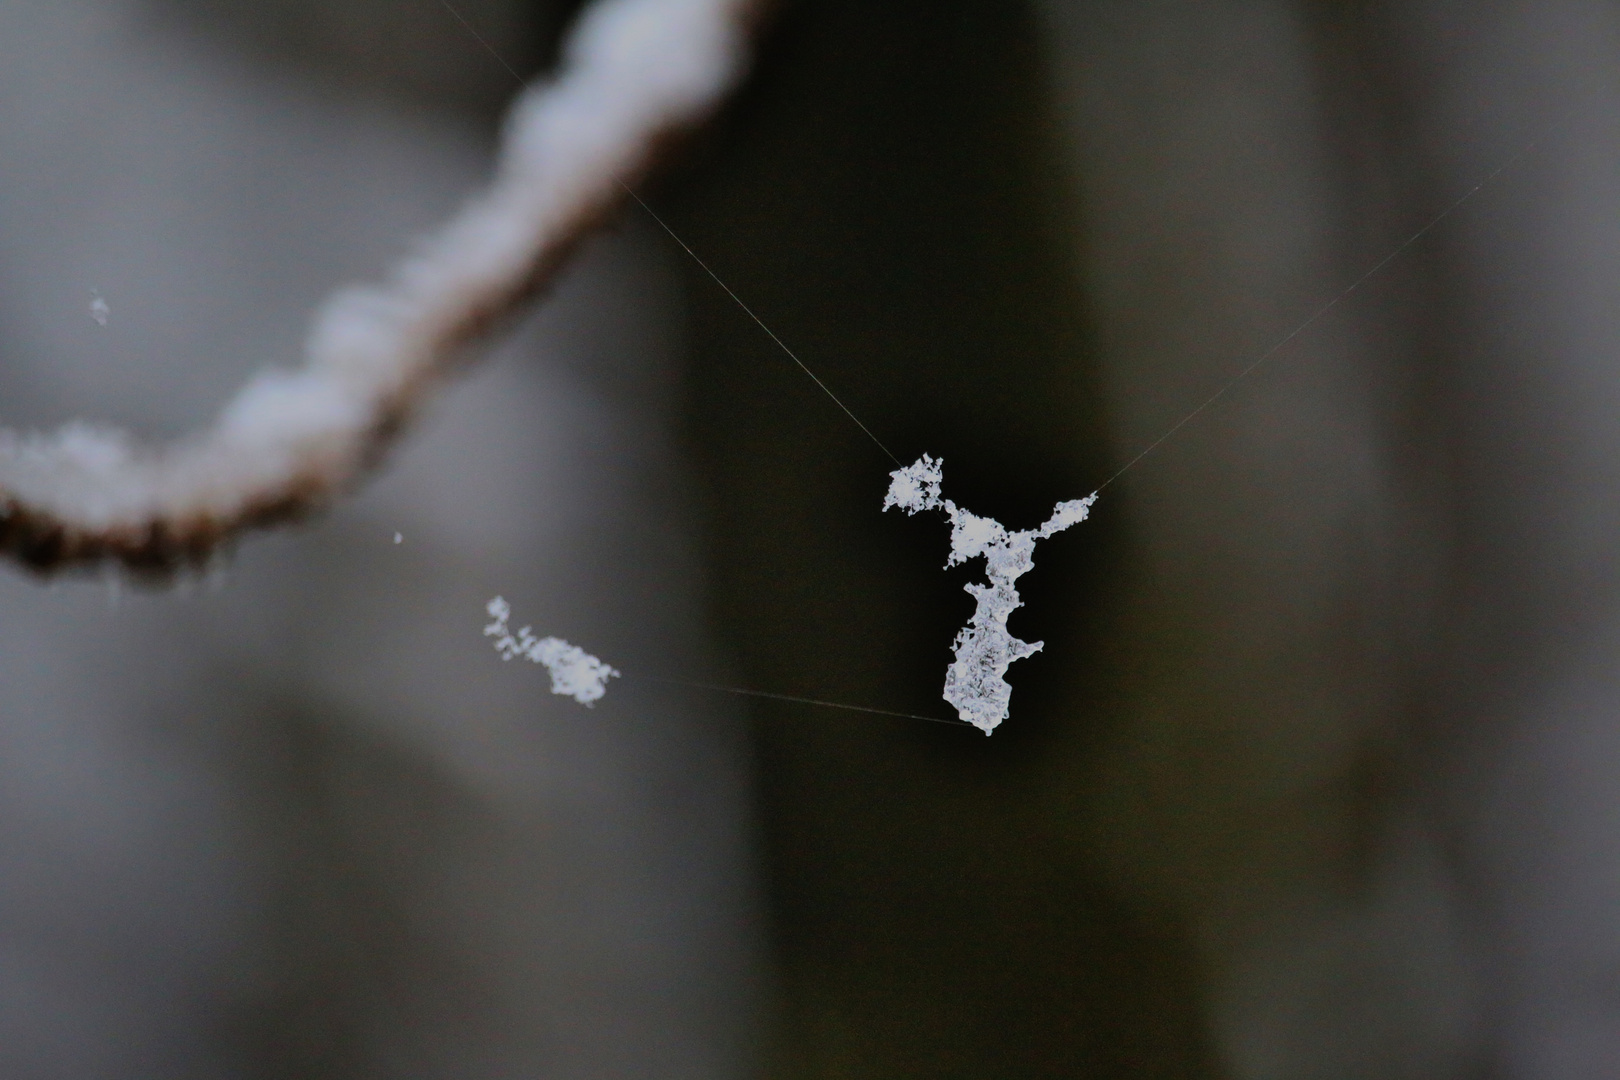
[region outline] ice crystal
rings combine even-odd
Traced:
[[[1022,604],[1014,582],[1033,567],[1034,544],[1086,519],[1098,493],[1057,504],[1051,516],[1040,528],[1011,532],[994,519],[980,517],[941,497],[942,462],[924,454],[916,463],[893,472],[882,510],[898,507],[909,514],[941,508],[952,521],[951,550],[946,566],[951,567],[983,555],[986,561],[988,584],[969,583],[964,588],[977,599],[977,608],[969,624],[959,631],[954,642],[955,662],[948,668],[943,698],[958,710],[959,717],[988,733],[1008,717],[1011,688],[1004,676],[1011,663],[1041,650],[1043,642],[1025,642],[1011,635],[1006,626],[1008,616]]]
[[[110,307],[97,290],[92,289],[89,305],[89,312],[93,320],[103,327],[107,326],[110,316]]]
[[[535,638],[529,626],[522,626],[514,636],[507,625],[512,610],[508,602],[498,595],[485,606],[494,621],[484,627],[484,634],[495,638],[494,646],[504,661],[521,655],[548,668],[552,693],[569,696],[587,707],[605,695],[607,679],[621,676],[620,672],[579,647],[555,637]]]

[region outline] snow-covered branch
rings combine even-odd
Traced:
[[[207,430],[164,446],[139,446],[122,432],[78,423],[46,436],[0,431],[0,550],[40,571],[110,562],[154,574],[200,563],[241,531],[303,516],[326,505],[361,479],[451,366],[492,327],[548,282],[577,242],[621,203],[626,185],[642,176],[665,141],[707,117],[742,74],[747,37],[759,0],[594,0],[571,35],[558,78],[522,92],[510,113],[492,184],[376,286],[344,288],[329,299],[314,321],[301,369],[264,371],[246,386]]]

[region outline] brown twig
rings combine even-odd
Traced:
[[[314,323],[302,369],[264,372],[244,388],[207,431],[161,447],[139,447],[119,432],[76,424],[44,436],[0,432],[0,551],[42,573],[111,563],[148,578],[203,564],[245,530],[302,518],[327,506],[371,471],[436,385],[489,331],[547,284],[576,245],[614,212],[666,143],[710,114],[740,77],[759,0],[594,0],[571,35],[560,74],[553,82],[524,90],[511,109],[492,184],[377,286],[342,290],[330,299]]]

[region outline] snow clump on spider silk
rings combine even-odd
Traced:
[[[1006,627],[1008,616],[1023,604],[1014,582],[1033,567],[1034,544],[1086,519],[1098,493],[1057,504],[1051,517],[1037,529],[1011,532],[994,519],[980,517],[941,497],[942,462],[924,454],[915,464],[893,471],[883,510],[898,507],[909,513],[941,508],[952,520],[951,551],[945,567],[949,568],[981,555],[985,557],[989,584],[968,583],[964,588],[977,599],[977,608],[968,625],[959,631],[954,641],[955,661],[947,671],[943,698],[957,709],[959,717],[989,734],[1009,715],[1011,687],[1004,677],[1011,663],[1043,649],[1043,642],[1028,643],[1013,636]]]
[[[484,627],[484,634],[496,638],[494,645],[504,661],[521,655],[548,668],[552,693],[571,697],[588,707],[605,695],[607,679],[621,676],[620,672],[584,650],[557,637],[535,638],[530,627],[521,627],[515,636],[509,631],[510,604],[498,595],[485,608],[494,621]]]

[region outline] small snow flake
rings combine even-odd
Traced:
[[[485,606],[494,621],[484,626],[484,635],[496,638],[494,645],[504,661],[520,655],[547,668],[553,693],[571,697],[588,707],[605,695],[607,679],[621,676],[620,672],[580,648],[556,637],[535,638],[530,627],[522,627],[515,636],[508,628],[511,605],[498,595]]]
[[[107,326],[110,316],[110,308],[106,301],[96,289],[92,289],[89,310],[90,315],[97,324],[103,327]]]

